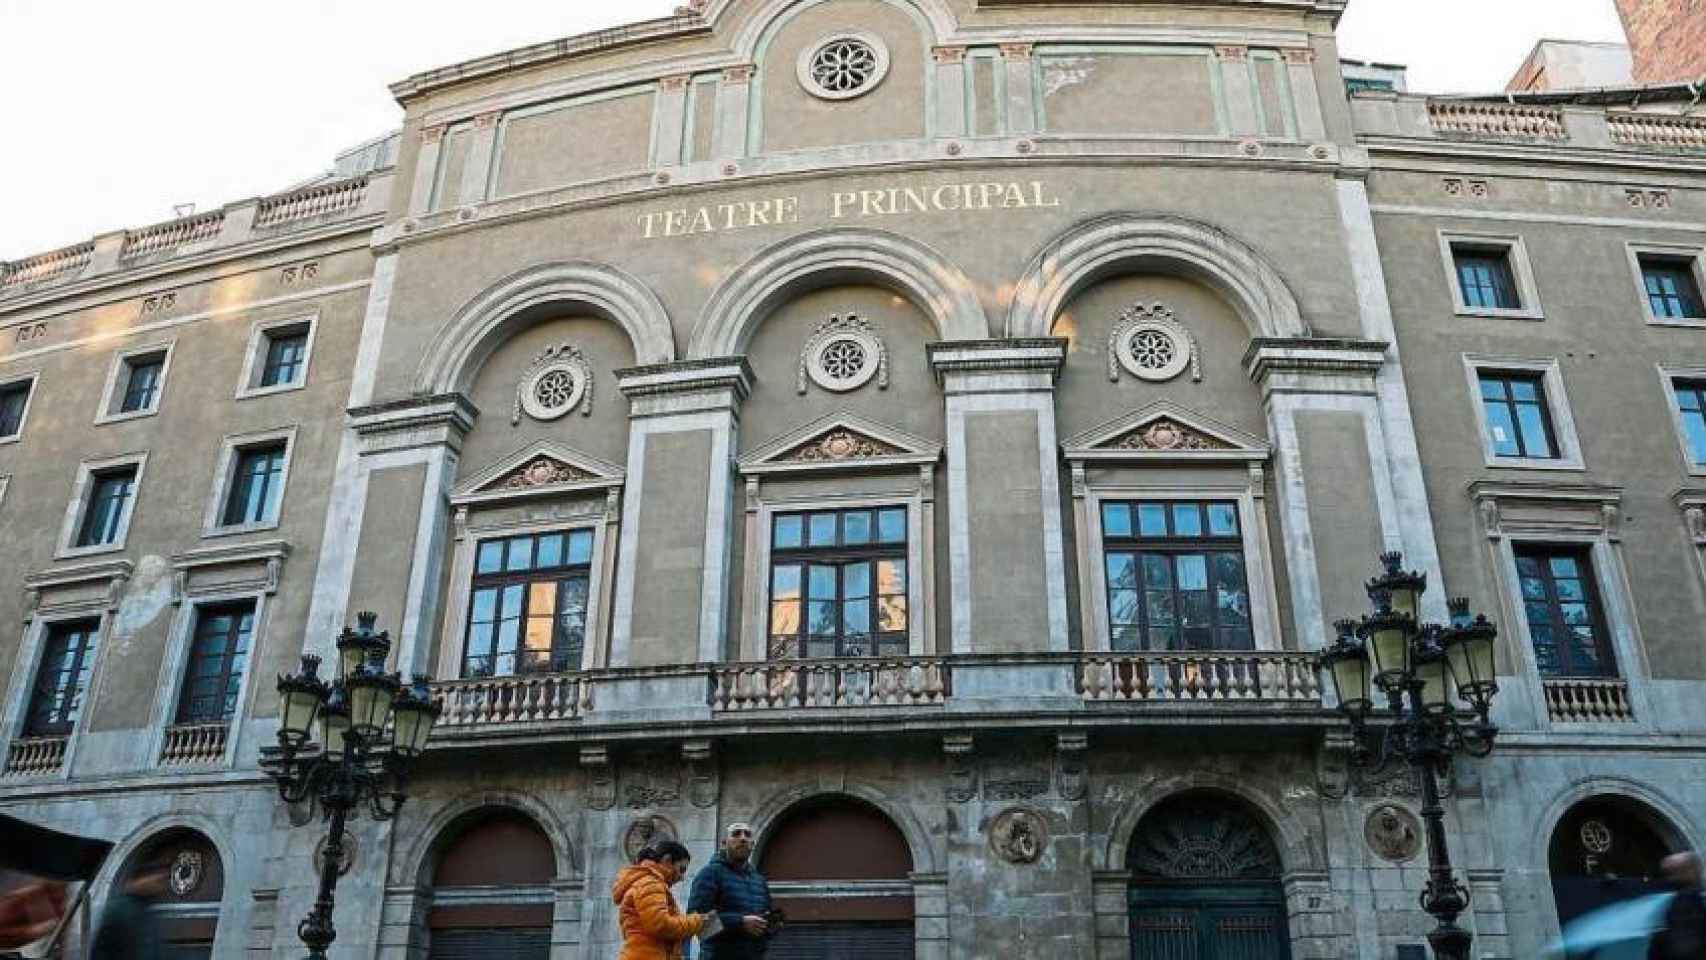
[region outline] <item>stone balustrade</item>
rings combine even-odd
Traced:
[[[1439,132],[1482,137],[1519,139],[1562,140],[1567,138],[1562,111],[1549,107],[1467,101],[1429,101],[1428,115],[1434,129]]]
[[[1175,701],[1246,703],[1266,702],[1321,705],[1322,691],[1314,655],[1295,652],[1250,652],[1246,653],[1145,653],[1085,655],[1078,670],[1078,689],[1084,700],[1104,702],[1166,702]]]
[[[258,201],[254,223],[255,230],[275,229],[292,223],[338,215],[360,208],[364,202],[369,183],[366,175],[309,187]]]
[[[861,707],[913,707],[945,704],[950,694],[950,668],[947,660],[940,658],[900,658],[892,659],[805,660],[723,666],[712,669],[712,711],[735,711]]]
[[[64,762],[69,738],[62,736],[18,738],[12,741],[9,747],[3,774],[7,776],[38,776],[58,773]]]
[[[225,211],[218,211],[182,218],[127,233],[120,257],[121,261],[133,260],[177,249],[181,247],[213,240],[218,237],[225,218]]]
[[[225,723],[211,723],[178,725],[167,728],[160,761],[163,766],[189,766],[217,764],[224,759],[229,726]]]
[[[435,701],[444,709],[436,725],[441,730],[487,726],[497,726],[571,720],[591,709],[591,683],[578,674],[533,674],[520,676],[478,678],[435,683],[432,688]]]
[[[88,266],[94,249],[93,240],[7,264],[0,264],[0,294],[21,289],[39,283],[62,279],[72,279],[81,274]]]
[[[1612,141],[1621,145],[1702,150],[1706,148],[1706,117],[1642,113],[1616,113],[1606,115]]]
[[[1548,714],[1552,722],[1586,723],[1632,723],[1636,720],[1630,698],[1627,680],[1618,679],[1546,679],[1543,685]]]

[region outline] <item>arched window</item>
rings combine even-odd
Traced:
[[[1215,793],[1194,791],[1165,800],[1142,818],[1128,848],[1127,865],[1133,877],[1130,892],[1131,933],[1134,957],[1215,957],[1230,960],[1288,960],[1289,930],[1281,881],[1282,866],[1278,851],[1267,830],[1241,801]]]
[[[1605,796],[1587,799],[1570,808],[1555,827],[1548,848],[1549,870],[1560,923],[1565,925],[1577,917],[1605,905],[1663,888],[1658,879],[1658,863],[1663,857],[1682,848],[1675,830],[1646,805],[1626,798]]]
[[[430,932],[429,960],[477,960],[482,957],[510,960],[545,960],[550,954],[553,913],[552,883],[557,871],[551,841],[531,818],[510,810],[486,810],[469,815],[450,827],[441,843],[432,880],[432,908],[427,919]]]
[[[914,955],[914,902],[910,876],[914,866],[907,840],[895,824],[875,806],[851,798],[837,797],[803,803],[787,812],[762,838],[759,866],[770,882],[776,905],[787,913],[787,923],[771,944],[767,960],[825,960],[829,958],[858,957],[862,960],[910,960]]]
[[[144,902],[155,915],[166,954],[187,960],[211,959],[223,895],[224,873],[222,861],[214,845],[201,833],[187,829],[171,829],[153,837],[135,851],[122,868],[108,901],[109,913],[114,911],[114,898],[131,894]]]

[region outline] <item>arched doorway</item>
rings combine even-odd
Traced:
[[[553,920],[553,881],[557,872],[551,841],[531,818],[509,809],[489,809],[470,814],[448,828],[441,843],[432,878],[432,906],[428,916],[430,960],[481,960],[498,957],[507,960],[545,960],[549,957]]]
[[[1561,925],[1607,904],[1663,889],[1658,877],[1658,863],[1664,856],[1683,848],[1675,831],[1661,816],[1636,800],[1603,795],[1583,801],[1570,808],[1554,828],[1548,847],[1548,863],[1556,907]]]
[[[791,809],[763,836],[758,865],[770,882],[776,906],[787,912],[787,923],[771,944],[767,960],[911,960],[914,955],[914,904],[910,878],[914,863],[904,835],[886,815],[872,805],[845,796],[805,802]]]
[[[1191,792],[1163,801],[1141,819],[1128,850],[1127,865],[1132,875],[1130,894],[1132,955],[1135,960],[1168,957],[1226,960],[1289,960],[1289,929],[1281,881],[1281,859],[1269,833],[1245,805],[1230,797],[1208,792]]]
[[[123,893],[140,874],[165,870],[164,885],[142,895],[151,901],[167,955],[185,960],[199,960],[212,957],[223,894],[224,880],[223,863],[213,843],[201,833],[185,828],[166,830],[140,846],[125,864],[115,883],[113,894]]]

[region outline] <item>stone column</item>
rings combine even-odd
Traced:
[[[1126,870],[1104,870],[1095,872],[1092,880],[1095,946],[1093,957],[1097,960],[1127,960],[1131,955],[1129,888],[1132,874]]]
[[[631,426],[612,626],[611,666],[637,666],[721,661],[730,654],[727,639],[729,572],[735,515],[733,463],[739,408],[751,389],[751,370],[739,357],[661,364],[618,371],[618,388],[631,400]]]
[[[717,90],[716,123],[713,146],[713,157],[720,160],[741,158],[746,155],[750,110],[751,80],[754,69],[750,64],[726,68]]]
[[[1023,135],[1038,132],[1039,127],[1036,106],[1033,61],[1033,43],[1005,43],[1000,45],[1006,82],[1008,134]]]
[[[492,111],[476,116],[458,189],[458,203],[464,205],[481,203],[488,198],[488,190],[495,157],[496,136],[502,111]]]
[[[676,166],[682,163],[687,103],[687,91],[691,78],[688,74],[661,78],[655,98],[654,114],[652,166],[657,168]]]
[[[436,124],[422,128],[420,134],[421,144],[418,152],[408,207],[408,216],[419,217],[429,213],[439,161],[439,156],[446,128],[445,124]]]
[[[1281,52],[1285,63],[1298,125],[1297,132],[1299,139],[1306,142],[1323,140],[1326,136],[1325,124],[1318,86],[1315,79],[1314,66],[1315,56],[1312,48],[1283,48]]]
[[[1234,136],[1261,136],[1262,130],[1256,108],[1253,78],[1249,63],[1248,48],[1242,45],[1219,45],[1214,48],[1220,74],[1222,96],[1224,100],[1229,127],[1228,132]]]
[[[970,135],[967,121],[965,89],[966,85],[965,46],[938,46],[933,49],[937,117],[934,134],[939,137],[957,137]]]
[[[1068,650],[1068,618],[1053,388],[1065,353],[1065,341],[1054,338],[945,342],[930,345],[929,356],[946,396],[951,638],[948,649],[955,654]]]

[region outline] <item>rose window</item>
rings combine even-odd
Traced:
[[[889,56],[880,39],[864,33],[845,33],[826,38],[817,45],[803,50],[798,65],[798,75],[801,83],[812,95],[829,100],[842,100],[854,98],[872,90],[882,81],[889,67]]]
[[[1177,348],[1172,338],[1163,332],[1156,330],[1140,330],[1131,339],[1131,352],[1138,366],[1146,370],[1161,370],[1172,364],[1177,354]]]
[[[831,379],[842,381],[851,379],[861,372],[866,362],[866,352],[859,342],[849,339],[835,341],[825,348],[821,356],[821,364],[824,371]]]
[[[573,375],[565,370],[558,369],[549,371],[539,378],[534,389],[534,398],[546,409],[559,409],[567,406],[575,393],[576,381]]]

